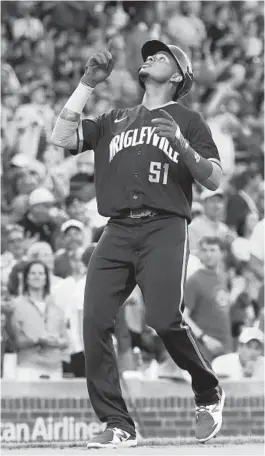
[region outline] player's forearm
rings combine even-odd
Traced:
[[[52,133],[51,140],[52,143],[60,147],[67,148],[71,149],[77,147],[77,138],[76,133],[82,112],[86,103],[91,95],[93,88],[80,82],[79,84],[63,108],[58,117]]]
[[[181,150],[178,148],[182,160],[189,169],[194,179],[206,188],[210,190],[216,190],[219,186],[221,181],[222,171],[221,167],[216,163],[210,160],[206,159],[201,156],[189,145],[188,145]]]

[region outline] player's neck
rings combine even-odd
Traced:
[[[142,105],[144,105],[149,110],[158,108],[163,106],[171,102],[172,102],[172,94],[168,93],[168,89],[162,90],[161,89],[153,86],[148,86],[150,87],[146,87],[146,91],[142,101]]]

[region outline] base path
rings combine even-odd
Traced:
[[[118,455],[125,456],[129,455],[140,456],[150,455],[155,456],[183,456],[187,455],[202,456],[215,456],[219,455],[232,456],[240,455],[241,456],[259,456],[264,455],[264,443],[263,439],[239,438],[235,439],[222,439],[220,438],[205,444],[196,444],[190,441],[184,442],[179,440],[155,439],[141,442],[138,447],[134,448],[105,449],[91,450],[86,449],[85,445],[76,446],[62,443],[51,446],[43,445],[41,448],[36,445],[32,446],[14,445],[8,447],[2,448],[1,454],[5,456],[60,456],[95,456],[106,455],[104,456]]]

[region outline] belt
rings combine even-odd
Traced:
[[[125,210],[123,214],[120,214],[124,217],[127,217],[135,219],[145,218],[148,217],[152,217],[160,214],[165,213],[165,211],[153,209],[143,208],[138,208],[140,209],[135,209],[126,211]]]

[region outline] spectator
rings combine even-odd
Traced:
[[[26,37],[33,41],[36,41],[43,36],[44,30],[43,26],[40,20],[33,15],[34,3],[36,2],[22,2],[24,3],[18,4],[19,12],[21,16],[20,18],[14,18],[12,22],[12,32],[15,40],[19,40],[23,37]]]
[[[264,236],[265,220],[264,218],[258,222],[253,231],[250,238],[250,262],[249,267],[254,273],[259,280],[263,281],[264,277]]]
[[[242,233],[245,221],[246,215],[250,212],[258,212],[256,204],[256,200],[261,182],[262,178],[260,173],[255,171],[250,170],[246,170],[235,178],[235,183],[236,191],[228,198],[226,212],[227,210],[226,221],[227,225],[232,228],[235,229],[239,236],[242,236]]]
[[[76,196],[80,198],[86,202],[90,201],[91,199],[95,197],[94,172],[94,152],[91,150],[81,154],[76,157],[76,163],[77,173],[72,176],[70,180],[70,195]]]
[[[221,378],[225,378],[236,381],[239,381],[245,378],[260,380],[264,380],[264,355],[262,357],[264,345],[264,334],[257,328],[251,328],[245,327],[242,331],[239,337],[239,344],[236,353],[230,353],[217,357],[213,362],[212,366],[217,375]]]
[[[78,220],[71,219],[63,223],[61,227],[61,232],[63,235],[63,240],[64,248],[56,252],[55,261],[55,275],[64,279],[72,274],[72,271],[70,259],[75,251],[80,247],[84,247],[84,225]]]
[[[232,242],[231,247],[231,252],[238,262],[242,261],[247,262],[250,260],[250,239],[253,231],[258,222],[258,212],[249,212],[246,216],[244,224],[242,228],[242,235],[238,237]]]
[[[3,282],[7,283],[8,279],[13,267],[18,263],[25,259],[26,249],[25,237],[24,234],[23,229],[21,226],[13,224],[6,227],[5,232],[6,236],[5,237],[6,244],[5,245],[5,250],[1,257],[1,278]]]
[[[51,292],[51,294],[53,290],[62,280],[61,278],[54,275],[54,253],[51,247],[48,243],[44,242],[34,242],[29,248],[27,252],[27,258],[24,258],[24,261],[16,264],[13,268],[9,276],[8,285],[8,289],[11,295],[16,296],[21,295],[22,291],[23,279],[23,273],[29,262],[37,260],[43,262],[48,269],[49,273],[49,277]]]
[[[118,359],[119,367],[122,372],[137,370],[139,367],[147,377],[151,373],[152,378],[157,378],[159,371],[161,375],[168,366],[168,360],[169,356],[162,341],[152,329],[145,324],[145,311],[142,293],[137,285],[122,307],[117,317],[115,328],[115,334],[117,341]],[[140,349],[141,366],[138,366],[134,354],[134,348]]]
[[[224,192],[220,189],[213,191],[205,189],[201,194],[201,200],[204,205],[204,214],[197,217],[192,221],[189,227],[189,232],[190,248],[191,254],[197,255],[199,250],[199,243],[203,236],[217,236],[224,241],[231,236],[231,233],[227,225],[226,225],[221,221],[224,213]]]
[[[64,314],[66,323],[69,330],[69,334],[71,343],[71,362],[68,366],[64,362],[64,372],[69,372],[73,373],[75,377],[85,377],[85,364],[83,348],[83,339],[82,335],[83,331],[82,327],[83,321],[83,301],[85,288],[86,272],[86,268],[83,262],[83,248],[79,247],[69,253],[69,262],[71,270],[71,274],[55,287],[53,291],[53,296],[55,304],[60,307]]]
[[[217,356],[231,351],[232,345],[229,295],[223,280],[218,273],[218,266],[222,258],[222,243],[218,237],[205,236],[200,241],[200,255],[201,261],[204,267],[193,274],[188,280],[186,285],[185,296],[186,309],[184,313],[184,318],[196,336],[201,348],[207,359],[212,360]]]
[[[1,276],[1,377],[5,376],[4,365],[5,365],[4,361],[6,353],[13,353],[15,348],[14,339],[13,341],[10,322],[14,306],[13,305],[13,301],[8,292],[6,283]]]
[[[49,378],[53,380],[57,380],[62,378],[61,356],[61,350],[67,348],[69,344],[67,332],[62,311],[55,305],[50,295],[50,290],[49,273],[47,268],[41,261],[33,261],[28,264],[24,271],[23,280],[23,295],[15,300],[14,310],[12,314],[11,323],[15,341],[17,345],[18,353],[17,378],[19,380],[30,381],[42,378]]]
[[[65,214],[55,209],[55,199],[51,192],[44,188],[38,188],[29,195],[29,202],[28,200],[29,209],[24,218],[19,221],[19,223],[24,229],[25,234],[29,234],[30,237],[38,235],[38,240],[48,242],[55,250],[55,245],[56,237],[59,231],[60,226],[62,222],[66,218]]]
[[[94,227],[93,214],[89,210],[90,202],[86,203],[86,199],[85,196],[77,193],[75,193],[68,196],[65,201],[66,211],[70,219],[74,219],[80,221],[84,226],[84,245],[86,246],[90,245],[90,244],[93,239],[93,233]],[[94,188],[94,184],[92,184],[92,188]],[[94,198],[90,201],[92,201],[96,198]],[[87,186],[87,184],[84,185]]]

